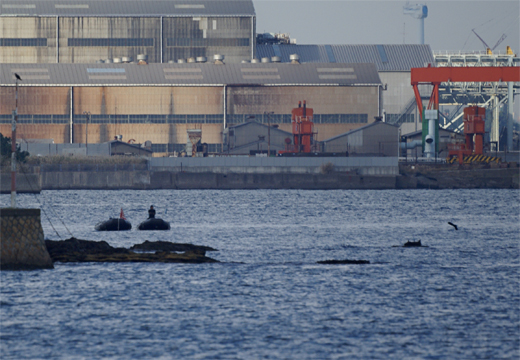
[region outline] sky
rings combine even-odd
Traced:
[[[253,0],[256,12],[257,24],[257,32],[286,33],[299,44],[419,44],[419,20],[402,13],[406,1],[381,0],[377,1],[367,0],[362,1],[346,0],[314,0],[310,1],[292,0]],[[516,54],[520,54],[520,0],[504,1],[470,1],[456,0],[448,1],[431,0],[423,2],[410,1],[410,4],[425,4],[428,8],[428,15],[425,21],[425,43],[430,45],[433,52],[448,51],[485,51],[485,46],[472,31],[472,28],[492,49],[504,33],[507,37],[496,47],[495,51],[506,52],[506,45],[510,46]]]

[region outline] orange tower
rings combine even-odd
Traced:
[[[300,100],[298,106],[292,110],[292,129],[294,146],[287,145],[285,151],[281,151],[281,153],[310,153],[314,142],[314,125],[312,121],[313,119],[313,109],[306,106],[306,102],[304,99],[303,104],[303,108]]]
[[[462,164],[464,156],[479,155],[483,155],[483,139],[485,132],[485,120],[486,108],[475,106],[464,108],[464,124],[465,144],[456,144],[449,146],[449,158],[456,155],[460,164]]]

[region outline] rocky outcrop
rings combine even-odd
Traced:
[[[199,246],[190,244],[180,243],[173,243],[164,241],[160,241],[152,242],[147,240],[141,244],[133,245],[129,250],[136,251],[150,251],[173,252],[193,252],[201,255],[205,255],[206,251],[217,251],[219,250],[210,247],[204,246]]]
[[[135,252],[134,249],[151,248],[148,241],[143,244],[133,246],[133,249],[119,248],[114,248],[104,241],[99,241],[81,240],[72,238],[62,241],[44,240],[47,248],[53,262],[60,262],[64,263],[71,262],[151,262],[174,263],[206,263],[219,262],[216,260],[205,256],[205,251],[210,248],[203,246],[199,246],[188,244],[180,244],[161,242],[163,247],[154,253],[144,252]],[[184,250],[169,250],[175,248]],[[181,254],[175,251],[183,251]],[[175,245],[181,245],[176,248]],[[213,248],[211,251],[217,251]]]
[[[331,260],[319,261],[316,263],[321,264],[370,264],[370,261],[366,260],[350,260],[346,259],[344,260]]]

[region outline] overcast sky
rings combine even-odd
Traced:
[[[419,44],[419,20],[403,13],[403,7],[407,1],[396,1],[314,0],[310,1],[290,0],[253,0],[257,18],[257,33],[276,32],[287,33],[300,44]],[[428,16],[425,20],[425,43],[430,44],[433,51],[447,50],[452,51],[484,50],[486,48],[472,31],[473,28],[490,47],[494,47],[503,34],[508,35],[496,49],[505,52],[506,45],[510,45],[515,53],[520,53],[520,0],[504,1],[465,1],[461,0],[447,1],[430,0],[425,2],[410,1],[410,4],[425,4],[428,8]]]

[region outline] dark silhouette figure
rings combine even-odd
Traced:
[[[153,206],[153,204],[148,211],[149,217],[149,219],[154,218],[155,218],[156,211],[155,210]]]
[[[16,78],[17,79],[21,81],[22,80],[20,76],[16,73],[14,74]]]
[[[450,222],[447,223],[455,228],[455,230],[459,230],[458,229],[457,225]]]

